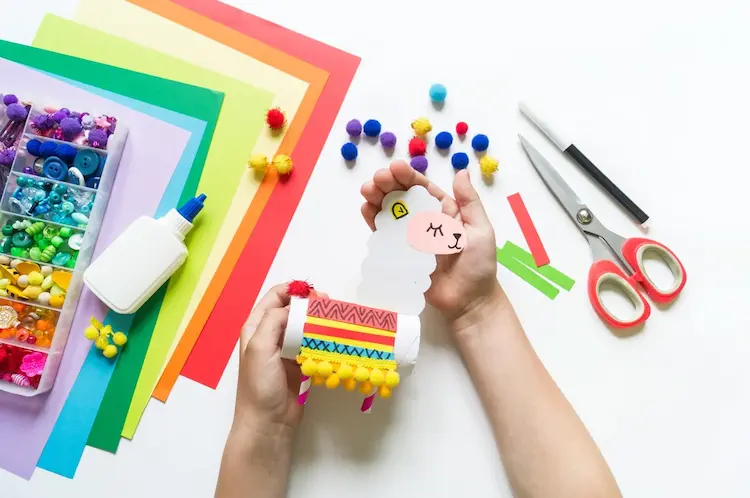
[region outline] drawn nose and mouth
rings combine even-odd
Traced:
[[[450,249],[454,249],[458,250],[460,249],[459,245],[459,241],[461,237],[462,234],[460,233],[453,233],[453,237],[454,236],[456,240],[454,245],[449,245],[448,248]]]

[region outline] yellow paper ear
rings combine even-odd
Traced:
[[[408,215],[409,213],[407,206],[401,201],[396,201],[391,207],[391,212],[395,219],[399,219]]]

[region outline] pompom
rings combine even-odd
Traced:
[[[473,149],[480,152],[488,150],[489,145],[489,140],[487,136],[483,134],[477,134],[472,140],[471,144]]]
[[[412,168],[419,172],[423,174],[425,173],[428,166],[428,159],[424,156],[416,156],[411,159],[410,164]]]
[[[424,136],[432,130],[432,126],[430,122],[427,118],[422,117],[415,120],[411,123],[411,126],[417,136]]]
[[[444,84],[436,83],[431,86],[429,90],[429,96],[432,101],[437,103],[444,102],[446,98],[447,94],[447,89]]]
[[[14,103],[9,105],[6,109],[6,113],[8,118],[12,121],[21,121],[25,120],[28,115],[28,111],[26,109],[22,104]]]
[[[435,146],[439,149],[449,149],[453,142],[453,138],[450,132],[444,131],[437,134],[435,138]]]
[[[55,155],[57,148],[57,143],[50,141],[48,141],[41,144],[39,148],[39,156],[44,158],[48,158]]]
[[[353,378],[348,378],[350,379],[345,380],[343,385],[345,390],[349,391],[353,391],[355,389],[357,385],[357,381]]]
[[[106,131],[99,129],[95,129],[88,132],[88,142],[92,147],[101,148],[106,148],[109,136]]]
[[[465,122],[458,122],[456,126],[456,133],[460,136],[464,136],[468,131],[469,127],[467,123]]]
[[[15,150],[11,149],[4,149],[0,151],[0,165],[7,166],[11,166],[16,156]]]
[[[48,114],[42,114],[33,118],[32,122],[34,127],[38,130],[43,132],[51,129],[55,126],[55,122],[52,116]]]
[[[390,388],[393,388],[398,386],[400,382],[400,375],[395,371],[391,370],[386,373],[385,378],[385,385]]]
[[[397,142],[397,138],[395,134],[391,132],[384,132],[380,137],[380,141],[381,145],[385,148],[394,148]]]
[[[333,367],[330,362],[326,361],[321,361],[317,366],[317,374],[325,378],[329,377],[333,372]]]
[[[409,145],[408,147],[410,156],[414,157],[424,155],[426,152],[427,143],[424,140],[418,137],[414,137],[409,141]]]
[[[81,115],[81,121],[82,127],[86,130],[92,130],[95,126],[96,125],[94,117],[87,113],[85,113]]]
[[[372,391],[373,387],[372,383],[368,381],[361,383],[359,387],[359,391],[363,394],[369,395]]]
[[[110,359],[113,358],[118,354],[118,350],[116,346],[112,345],[107,345],[109,346],[106,346],[102,353],[105,357]]]
[[[499,164],[498,160],[488,155],[486,155],[480,159],[479,163],[482,174],[486,176],[490,176],[494,174],[498,169]]]
[[[118,346],[122,346],[126,344],[127,342],[127,336],[122,332],[116,332],[113,336],[113,340],[114,344]]]
[[[253,154],[248,162],[248,166],[256,172],[260,173],[264,173],[269,165],[267,157],[263,154],[257,153],[258,154]]]
[[[459,170],[465,169],[469,163],[469,159],[468,154],[461,152],[453,154],[451,159],[451,163],[454,169]]]
[[[55,155],[61,159],[68,164],[72,164],[77,154],[77,150],[72,146],[68,144],[58,144]]]
[[[347,123],[346,127],[346,131],[349,136],[354,137],[360,136],[362,132],[362,125],[360,121],[356,119],[352,119]]]
[[[358,382],[364,382],[368,380],[370,375],[370,373],[368,369],[363,367],[359,367],[355,370],[354,377]]]
[[[355,144],[350,142],[346,142],[341,148],[341,154],[345,161],[352,161],[356,159],[358,155],[358,150]]]
[[[353,378],[354,372],[353,368],[349,364],[343,363],[339,367],[337,371],[337,375],[343,380],[348,380]]]
[[[284,127],[286,122],[286,118],[284,112],[278,107],[266,111],[266,122],[269,127],[273,130],[279,130]]]
[[[312,378],[312,381],[313,385],[322,385],[325,381],[325,380],[322,376],[316,375],[315,374]]]
[[[371,119],[366,121],[363,127],[364,134],[369,137],[376,137],[380,134],[382,127],[380,122],[374,119]]]
[[[298,280],[292,280],[288,285],[287,290],[287,294],[292,297],[304,298],[308,298],[310,295],[312,290],[314,290],[314,286],[306,281]]]
[[[83,129],[81,123],[77,119],[68,117],[64,119],[60,122],[60,129],[62,130],[63,136],[66,140],[72,140],[81,133]]]
[[[30,154],[34,156],[40,156],[40,148],[42,144],[42,142],[36,139],[32,139],[27,143],[26,148],[29,153]]]
[[[64,119],[68,118],[70,113],[68,109],[63,108],[59,110],[52,115],[52,119],[57,123],[61,123]]]
[[[109,345],[107,340],[105,336],[101,335],[99,337],[95,339],[95,343],[94,343],[97,349],[103,350]]]
[[[376,369],[375,369],[371,372],[370,377],[370,381],[374,386],[378,386],[382,385],[385,381],[385,375],[382,370]]]
[[[390,398],[392,394],[392,389],[385,385],[381,385],[378,390],[378,392],[379,396],[385,399]]]
[[[325,385],[326,384],[327,389],[335,389],[339,386],[340,382],[340,379],[338,375],[334,374],[327,377]]]
[[[99,330],[92,326],[88,326],[84,331],[84,335],[86,339],[92,341],[96,340],[99,336]]]
[[[301,371],[303,375],[310,377],[314,376],[317,372],[317,365],[313,359],[307,359],[302,363],[301,367]]]
[[[10,106],[10,105],[18,103],[18,99],[16,95],[12,94],[8,94],[3,96],[3,104],[6,106]]]
[[[293,168],[293,163],[292,158],[287,155],[279,154],[274,157],[272,164],[273,166],[279,174],[285,175],[290,174]]]

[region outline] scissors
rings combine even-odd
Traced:
[[[588,207],[580,201],[575,193],[552,166],[523,136],[519,135],[521,143],[532,164],[545,183],[585,236],[591,248],[594,261],[589,271],[588,282],[588,294],[593,308],[604,321],[615,328],[628,328],[644,323],[650,315],[652,309],[637,286],[642,286],[648,296],[657,303],[668,303],[677,297],[684,288],[687,276],[682,263],[672,251],[661,243],[645,238],[630,238],[626,239],[603,226]],[[628,298],[635,307],[635,318],[620,319],[605,306],[601,298],[601,288],[603,284],[609,284]],[[660,288],[649,276],[644,264],[643,257],[647,252],[659,256],[670,270],[673,278],[672,286],[666,289]],[[617,264],[618,262],[628,273],[624,272]]]

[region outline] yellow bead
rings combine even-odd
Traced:
[[[387,398],[391,397],[392,393],[392,389],[385,385],[381,385],[378,390],[378,392],[379,396],[383,398]]]
[[[337,373],[341,380],[346,380],[352,378],[354,373],[353,368],[349,364],[343,363],[338,367]]]
[[[268,160],[266,156],[262,154],[253,154],[248,162],[248,166],[255,171],[261,173],[266,171],[268,164]]]
[[[90,326],[85,329],[84,334],[85,338],[92,341],[97,339],[99,336],[99,332],[95,327],[91,326]]]
[[[354,378],[350,378],[346,380],[345,380],[343,384],[344,388],[348,391],[352,391],[356,388],[357,382]]]
[[[392,370],[388,371],[385,377],[385,385],[390,388],[393,388],[399,385],[400,381],[400,377],[398,373]]]
[[[373,386],[371,382],[367,381],[360,384],[359,389],[360,392],[364,394],[370,394],[373,388]]]
[[[28,276],[29,284],[35,286],[41,286],[44,280],[43,276],[40,272],[36,271],[32,271],[32,272],[28,274]]]
[[[326,380],[322,377],[318,375],[316,375],[312,377],[312,383],[315,385],[322,385],[325,381]]]
[[[317,372],[317,365],[313,359],[307,359],[302,363],[301,368],[302,374],[306,376],[310,377],[314,376]]]
[[[479,161],[480,165],[480,169],[483,175],[490,176],[494,174],[498,169],[499,164],[498,160],[488,155],[484,155]]]
[[[57,308],[59,308],[63,306],[65,299],[66,298],[62,295],[52,295],[49,302],[50,306]]]
[[[103,355],[107,358],[111,358],[115,357],[118,353],[118,350],[116,346],[112,345],[108,345],[103,351]]]
[[[35,285],[30,285],[24,289],[22,293],[22,296],[28,299],[37,299],[42,292],[42,287]]]
[[[279,154],[274,157],[272,163],[274,167],[278,173],[284,175],[288,174],[292,171],[293,167],[293,162],[291,158],[287,155]]]
[[[116,332],[113,337],[113,341],[115,345],[120,346],[124,346],[127,342],[127,337],[124,333],[120,332]]]
[[[95,339],[95,345],[98,349],[103,350],[108,346],[109,346],[109,344],[106,338],[102,336],[99,337]]]
[[[333,372],[333,366],[327,361],[321,361],[317,366],[317,374],[325,378],[329,377]]]
[[[385,381],[385,375],[381,370],[375,369],[370,374],[370,379],[371,383],[375,386],[379,386],[383,384]]]
[[[330,389],[334,389],[338,387],[340,383],[340,379],[338,375],[334,374],[332,374],[327,378],[325,383],[327,388]]]
[[[427,118],[422,117],[415,120],[411,123],[411,126],[417,136],[424,136],[432,130],[432,126],[430,122]]]
[[[354,378],[359,382],[364,382],[369,380],[370,373],[368,369],[363,367],[358,367],[355,372],[354,374]]]

